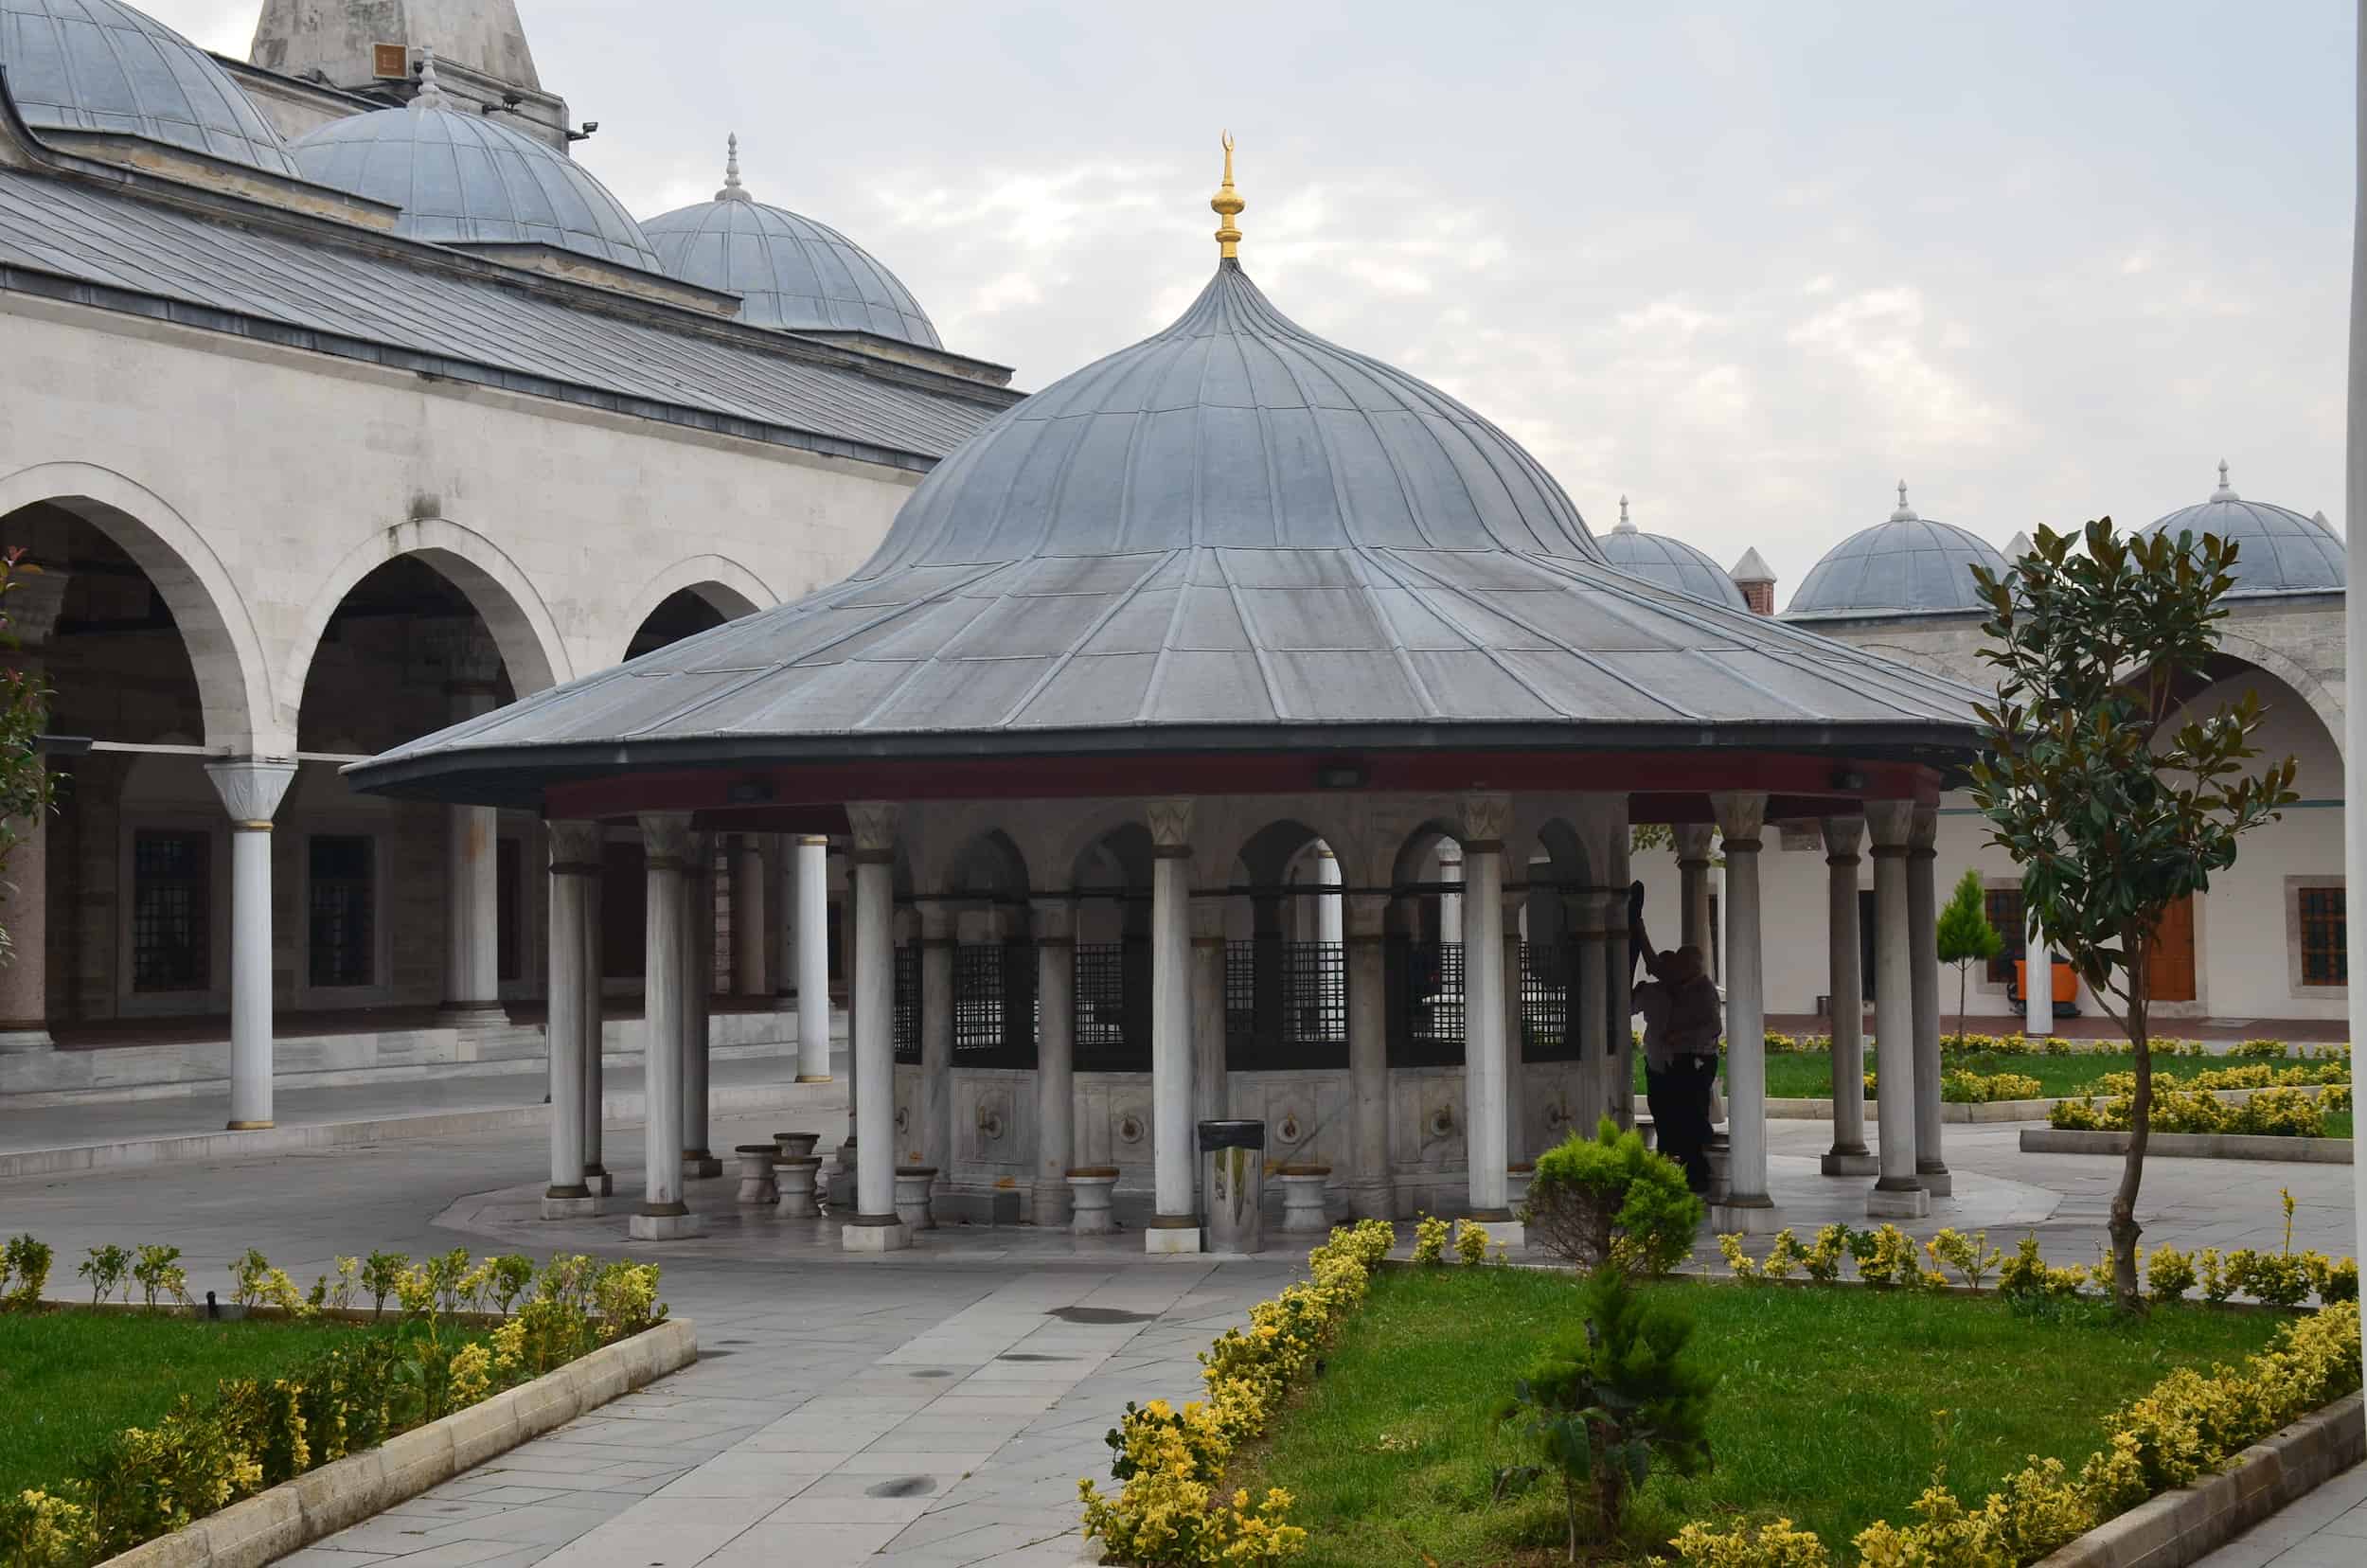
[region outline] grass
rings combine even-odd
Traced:
[[[1944,1458],[1954,1488],[1977,1499],[2034,1454],[2077,1462],[2097,1446],[2102,1413],[2145,1392],[2174,1367],[2234,1361],[2269,1341],[2279,1318],[2186,1306],[2160,1309],[2141,1325],[2123,1327],[2099,1310],[2043,1324],[2018,1317],[1995,1297],[1913,1296],[1853,1287],[1800,1288],[1672,1281],[1653,1288],[1679,1299],[1697,1319],[1692,1352],[1722,1376],[1710,1432],[1716,1469],[1691,1481],[1656,1476],[1638,1499],[1617,1561],[1643,1560],[1687,1521],[1788,1516],[1838,1550],[1876,1519],[1900,1520]],[[1386,1270],[1343,1334],[1319,1381],[1243,1469],[1242,1485],[1284,1487],[1297,1500],[1292,1518],[1309,1530],[1308,1568],[1426,1562],[1456,1568],[1560,1560],[1558,1484],[1491,1503],[1495,1468],[1535,1459],[1491,1417],[1541,1342],[1572,1320],[1573,1276],[1525,1269]]]
[[[1964,1069],[1984,1074],[2011,1073],[2035,1078],[2042,1086],[2040,1097],[2058,1098],[2096,1093],[2096,1086],[2107,1074],[2134,1072],[2134,1057],[2127,1053],[2078,1056],[1949,1054],[1945,1062],[1949,1071]],[[1771,1098],[1828,1098],[1832,1089],[1831,1057],[1828,1051],[1770,1053],[1766,1059],[1767,1093]],[[2224,1060],[2165,1061],[2156,1059],[2157,1079],[2171,1079],[2207,1069],[2245,1064]],[[1634,1087],[1639,1095],[1646,1089],[1642,1058],[1638,1055]],[[1870,1069],[1874,1064],[1874,1050],[1869,1042],[1865,1060]]]
[[[173,1407],[183,1394],[208,1400],[222,1379],[264,1376],[282,1370],[363,1329],[336,1324],[229,1321],[56,1312],[0,1315],[0,1408],[9,1413],[0,1423],[0,1496],[59,1482],[80,1455],[123,1427],[151,1425]]]

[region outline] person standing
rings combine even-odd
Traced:
[[[1682,1165],[1692,1191],[1706,1192],[1712,1183],[1705,1150],[1712,1135],[1711,1102],[1717,1068],[1717,1042],[1722,1030],[1722,1010],[1715,985],[1707,976],[1704,956],[1697,947],[1655,952],[1643,926],[1639,886],[1631,896],[1631,949],[1651,979],[1632,988],[1633,1009],[1644,1018],[1647,1099],[1664,1154]]]

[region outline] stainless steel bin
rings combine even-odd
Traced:
[[[1260,1251],[1262,1236],[1260,1208],[1266,1128],[1261,1120],[1210,1120],[1198,1123],[1198,1140],[1201,1156],[1206,1221],[1205,1246],[1209,1252],[1246,1255]]]

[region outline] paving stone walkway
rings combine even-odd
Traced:
[[[2360,1568],[2367,1563],[2367,1466],[2360,1466],[2323,1484],[2303,1499],[2202,1559],[2199,1568]]]
[[[942,1229],[888,1259],[848,1259],[827,1228],[737,1209],[731,1178],[692,1186],[715,1231],[693,1243],[627,1244],[621,1216],[556,1227],[526,1218],[543,1171],[540,1139],[511,1131],[127,1170],[0,1180],[0,1231],[33,1230],[70,1260],[98,1243],[169,1239],[185,1249],[196,1290],[226,1288],[228,1260],[256,1245],[301,1280],[369,1248],[582,1250],[662,1260],[672,1310],[699,1323],[700,1363],[289,1559],[314,1568],[446,1568],[538,1563],[596,1568],[1043,1565],[1069,1568],[1095,1556],[1075,1533],[1077,1478],[1107,1474],[1103,1435],[1128,1400],[1195,1394],[1198,1351],[1299,1271],[1302,1244],[1254,1260],[1147,1259],[1131,1233],[1104,1242],[1023,1229]],[[1984,1227],[2008,1246],[2026,1226],[2058,1262],[2093,1257],[2117,1160],[2020,1154],[2013,1127],[1949,1129],[1959,1192],[1915,1231]],[[2348,1168],[2162,1160],[2149,1167],[2145,1209],[2150,1244],[2274,1244],[2280,1185],[2296,1193],[2295,1246],[2353,1250]],[[1828,1182],[1813,1173],[1829,1126],[1781,1122],[1771,1130],[1775,1195],[1787,1221],[1805,1230],[1834,1217],[1862,1222],[1864,1180]],[[791,1111],[717,1121],[724,1147],[798,1126],[834,1137],[845,1125],[841,1092],[824,1088]],[[619,1129],[608,1140],[622,1193],[637,1188],[638,1134]],[[2367,1559],[2312,1548],[2287,1568],[2356,1568]],[[2217,1568],[2262,1568],[2257,1555]]]

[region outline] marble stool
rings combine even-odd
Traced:
[[[739,1185],[736,1201],[742,1205],[768,1205],[774,1203],[778,1196],[774,1178],[774,1163],[777,1152],[772,1144],[736,1146],[735,1151],[739,1167]]]
[[[814,1154],[820,1139],[820,1133],[779,1131],[774,1134],[778,1153],[787,1158],[800,1158]]]
[[[1104,1235],[1112,1233],[1116,1228],[1112,1204],[1112,1191],[1120,1174],[1116,1167],[1071,1167],[1064,1176],[1072,1193],[1073,1215],[1070,1227],[1074,1235]]]
[[[1321,1234],[1330,1228],[1326,1206],[1326,1191],[1332,1169],[1327,1164],[1292,1164],[1277,1167],[1276,1179],[1281,1194],[1280,1232],[1293,1234]]]
[[[790,1218],[814,1218],[821,1214],[816,1192],[817,1178],[822,1165],[820,1157],[809,1155],[800,1157],[774,1157],[773,1171],[777,1196],[776,1214]]]
[[[895,1173],[895,1209],[899,1220],[914,1231],[937,1228],[931,1210],[930,1192],[938,1172],[934,1167],[899,1167]]]

